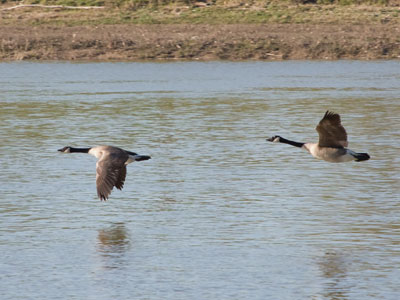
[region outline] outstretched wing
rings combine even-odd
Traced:
[[[125,163],[122,168],[120,170],[119,175],[115,184],[115,187],[120,190],[123,188],[127,172],[127,169]]]
[[[118,188],[118,189],[122,189],[126,176],[126,166],[125,164],[126,158],[119,157],[110,155],[99,160],[96,165],[96,184],[98,197],[102,200],[107,200],[114,186]]]
[[[317,126],[316,129],[319,135],[319,146],[324,147],[331,147],[340,148],[348,146],[347,138],[347,134],[344,128],[341,124],[340,115],[332,112],[327,111],[322,119]]]

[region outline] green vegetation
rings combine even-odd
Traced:
[[[59,5],[72,6],[98,6],[121,7],[133,9],[148,8],[156,8],[162,6],[173,5],[177,6],[184,5],[190,6],[203,5],[212,6],[210,5],[225,6],[260,6],[265,7],[271,5],[309,4],[326,5],[389,5],[392,3],[398,4],[398,1],[394,0],[266,0],[262,1],[258,0],[245,1],[235,0],[114,0],[36,0],[27,0],[23,1],[13,0],[1,0],[1,3],[11,3],[22,2],[25,4]]]
[[[26,1],[8,0],[1,0],[1,3],[14,3],[16,2],[26,4],[33,4],[52,5],[56,5],[75,6],[103,6],[105,3],[105,1],[97,0],[30,0]]]
[[[328,4],[349,5],[388,5],[390,2],[390,0],[291,0],[291,2],[298,4],[323,4],[327,5]]]
[[[2,19],[3,24],[28,24],[39,25],[43,24],[64,25],[129,24],[289,24],[377,24],[399,24],[399,10],[400,0],[299,0],[273,0],[265,1],[255,0],[251,1],[227,0],[130,0],[25,0],[24,4],[60,5],[69,6],[105,6],[105,9],[89,10],[56,10],[41,8],[21,9],[9,11]],[[9,5],[22,1],[0,0]],[[362,5],[355,5],[362,2]],[[374,5],[365,5],[369,3]]]
[[[34,60],[163,60],[200,59],[204,60],[223,59],[242,60],[252,59],[259,60],[296,59],[396,59],[400,58],[398,29],[400,25],[400,0],[257,0],[249,1],[237,0],[37,0],[13,1],[9,0],[0,0],[0,32],[2,36],[0,40],[0,59],[11,60],[29,59]],[[46,7],[46,5],[81,6],[93,6],[77,9],[54,7]],[[17,7],[17,3],[24,4],[41,4],[37,7],[25,6]],[[33,25],[35,34],[31,34]]]

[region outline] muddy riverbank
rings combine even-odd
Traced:
[[[152,60],[267,60],[302,59],[400,59],[400,30],[399,26],[383,25],[364,26],[360,25],[311,25],[289,24],[247,25],[194,25],[177,24],[173,25],[110,25],[61,27],[57,26],[17,27],[1,27],[0,59],[4,61],[25,60],[125,60],[133,61]]]
[[[169,11],[163,14],[164,19],[157,19],[158,24],[140,24],[140,15],[128,14],[131,19],[125,22],[126,16],[120,11],[99,11],[71,12],[64,10],[54,10],[20,9],[2,12],[0,22],[0,61],[31,60],[50,60],[105,61],[122,60],[126,61],[169,60],[239,60],[336,59],[358,59],[362,60],[381,59],[400,59],[400,27],[397,20],[395,8],[385,10],[380,8],[362,8],[355,12],[354,16],[363,17],[363,21],[357,21],[349,15],[350,8],[339,12],[343,17],[343,23],[337,15],[331,16],[326,8],[319,11],[313,6],[301,18],[310,17],[310,20],[300,24],[264,19],[266,24],[223,24],[222,20],[213,24],[188,24],[188,17],[181,19],[182,14],[178,15],[174,25],[168,17],[177,11]],[[298,12],[291,15],[299,17]],[[243,19],[236,17],[235,22]],[[324,22],[323,13],[327,16]],[[161,11],[156,16],[160,18]],[[190,17],[197,13],[195,10]]]

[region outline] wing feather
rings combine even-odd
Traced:
[[[329,147],[342,148],[348,146],[347,135],[346,131],[341,124],[341,120],[339,114],[334,113],[329,111],[327,111],[317,126],[316,129],[319,135],[319,146],[324,147]]]
[[[124,185],[125,180],[127,172],[126,165],[124,164],[120,171],[118,175],[117,182],[116,180],[115,187],[121,191]]]
[[[96,165],[96,184],[98,197],[102,200],[107,200],[114,186],[122,190],[126,176],[126,167],[125,162],[127,159],[127,157],[115,155],[111,154],[101,158]]]

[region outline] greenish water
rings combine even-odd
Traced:
[[[0,299],[333,299],[398,299],[400,280],[400,208],[399,204],[400,102],[400,62],[334,62],[215,63],[104,63],[82,64],[58,63],[0,63],[0,185]],[[350,149],[371,154],[371,160],[361,163],[332,164],[317,160],[298,149],[286,145],[267,143],[264,138],[277,134],[299,141],[317,141],[315,127],[327,109],[340,113],[349,137]],[[96,198],[95,179],[95,158],[82,154],[63,155],[55,150],[63,146],[86,147],[100,144],[109,144],[152,156],[151,160],[129,165],[124,191],[114,190],[108,202],[101,202]]]

